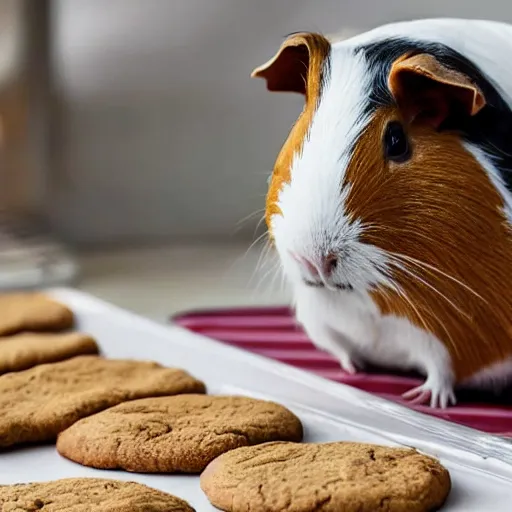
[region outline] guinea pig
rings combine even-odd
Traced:
[[[456,401],[454,391],[459,385],[496,388],[510,381],[512,373],[512,68],[505,54],[512,51],[512,25],[475,20],[435,19],[390,24],[338,42],[316,33],[296,33],[289,36],[272,59],[254,71],[252,76],[265,78],[268,90],[303,94],[305,106],[276,159],[266,200],[266,220],[270,238],[277,251],[285,275],[292,288],[297,320],[318,347],[334,355],[346,371],[353,372],[365,362],[407,370],[417,370],[425,376],[424,384],[403,394],[408,401],[444,408]]]

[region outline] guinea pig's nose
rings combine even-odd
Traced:
[[[319,271],[317,265],[311,260],[294,252],[290,252],[290,256],[301,266],[313,277],[319,277]]]
[[[320,258],[316,261],[305,257],[291,251],[290,254],[295,261],[300,265],[313,277],[321,277],[326,278],[330,277],[336,268],[338,263],[338,258],[334,253],[330,253]]]
[[[325,277],[329,277],[335,270],[338,264],[338,256],[333,253],[329,253],[321,259],[321,265],[322,273]]]

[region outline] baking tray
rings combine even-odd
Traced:
[[[340,384],[263,357],[213,341],[177,326],[160,325],[114,307],[88,295],[69,289],[50,290],[51,294],[74,309],[78,319],[78,328],[95,336],[105,356],[115,358],[152,359],[167,365],[183,367],[206,382],[210,392],[216,394],[240,394],[276,400],[294,411],[304,423],[306,440],[318,442],[345,440],[371,442],[380,444],[413,446],[440,459],[450,471],[453,482],[453,490],[444,510],[448,512],[509,512],[512,493],[512,445],[504,439],[428,416],[346,385]],[[68,477],[101,477],[138,481],[184,498],[199,512],[215,511],[200,490],[198,476],[146,475],[115,471],[102,471],[83,467],[61,458],[52,446],[32,446],[0,453],[0,484],[40,481]]]
[[[498,395],[489,392],[464,390],[457,390],[457,405],[446,409],[432,408],[427,405],[413,405],[401,399],[403,393],[421,384],[423,379],[416,374],[399,374],[376,369],[366,369],[354,375],[350,375],[341,369],[338,361],[331,355],[316,348],[296,323],[290,309],[285,307],[254,307],[250,308],[227,308],[185,312],[175,315],[172,320],[179,325],[200,334],[249,351],[308,371],[331,380],[352,386],[390,400],[401,403],[418,411],[489,433],[497,434],[506,437],[512,437],[512,386],[507,387]]]

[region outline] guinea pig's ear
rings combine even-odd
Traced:
[[[266,79],[268,91],[294,92],[307,95],[311,82],[319,82],[322,65],[330,51],[330,42],[322,35],[311,33],[296,33],[287,38],[273,58],[253,71],[251,76]]]
[[[392,66],[388,79],[388,86],[407,121],[419,121],[432,126],[437,129],[453,111],[463,111],[466,115],[475,116],[486,104],[486,100],[480,88],[465,74],[444,65],[433,56],[429,54],[416,54],[398,59]]]

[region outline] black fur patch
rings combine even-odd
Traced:
[[[512,111],[491,81],[484,73],[467,58],[445,45],[437,43],[421,42],[411,40],[404,38],[388,39],[361,47],[357,50],[364,53],[372,74],[369,109],[373,110],[379,107],[393,105],[394,100],[387,86],[387,81],[393,62],[405,53],[427,53],[433,55],[445,66],[463,73],[479,86],[485,97],[487,104],[479,113],[474,116],[459,114],[448,119],[441,129],[460,132],[462,138],[479,147],[493,157],[495,166],[500,172],[508,190],[512,192]]]

